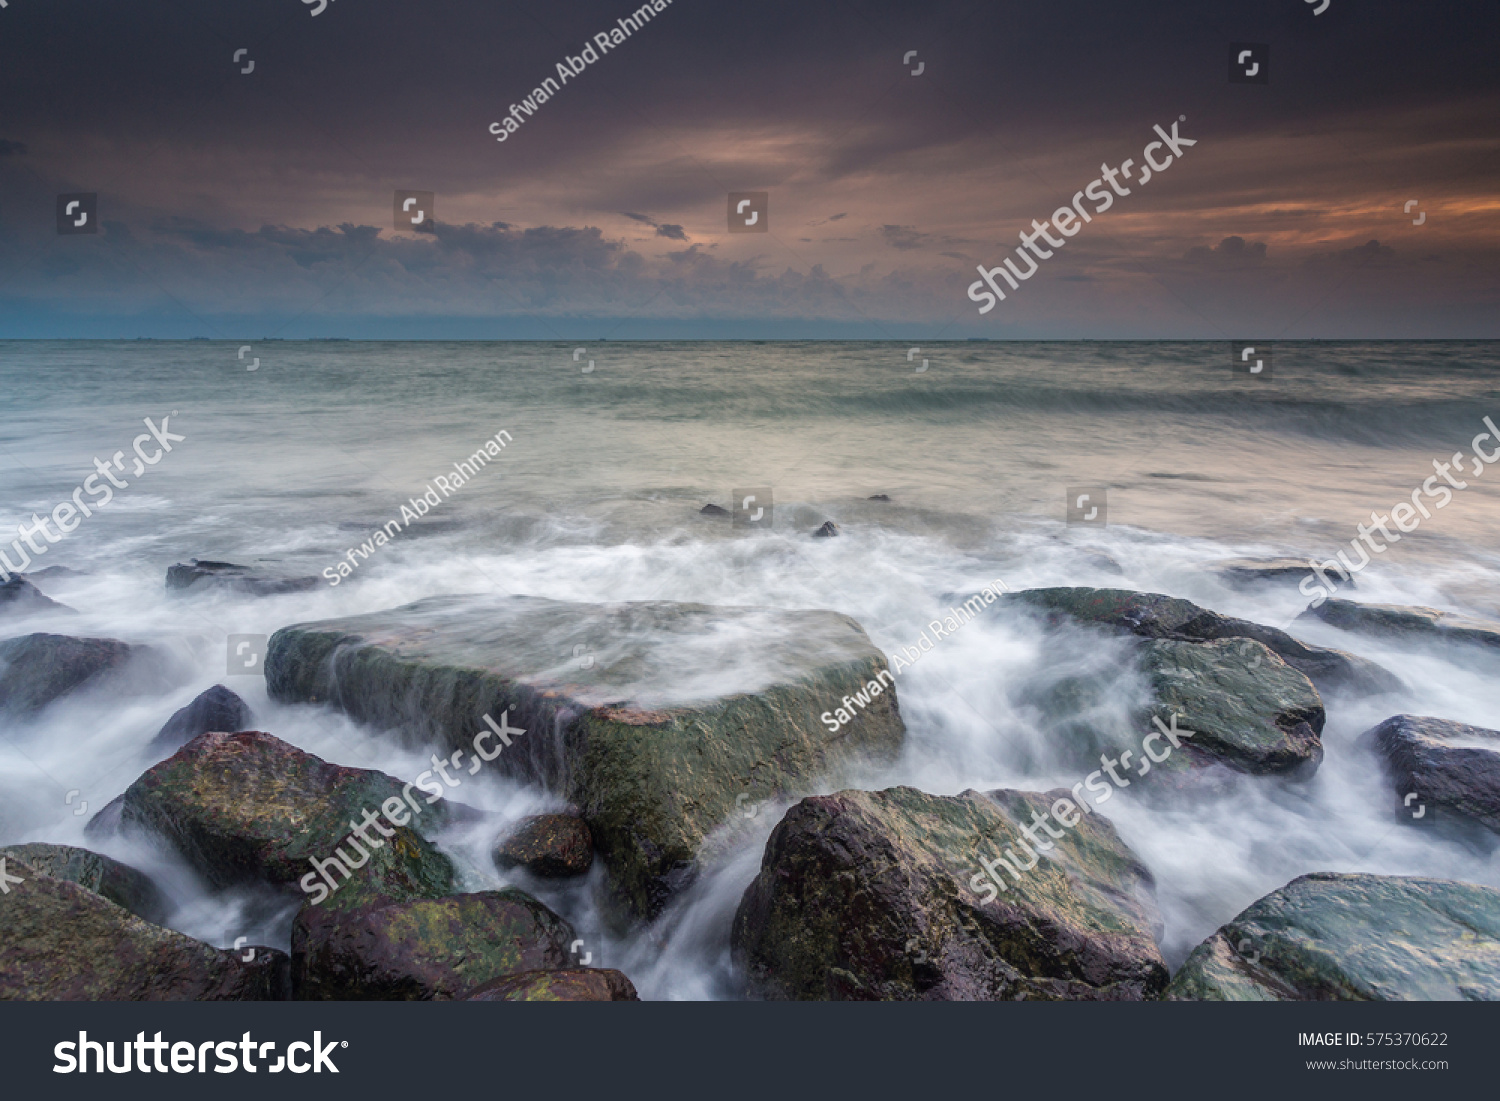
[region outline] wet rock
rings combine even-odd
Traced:
[[[151,923],[161,924],[168,914],[169,906],[165,897],[148,876],[134,868],[97,853],[77,847],[44,843],[32,843],[0,848],[0,857],[8,857],[11,861],[25,863],[42,875],[75,883]]]
[[[1303,579],[1314,575],[1308,561],[1291,558],[1270,558],[1264,559],[1241,558],[1225,560],[1214,564],[1214,568],[1220,579],[1233,588],[1247,589],[1265,585],[1300,585]],[[1353,578],[1342,583],[1354,587]]]
[[[1379,636],[1405,638],[1416,640],[1449,642],[1500,648],[1500,624],[1424,607],[1364,603],[1332,598],[1306,610],[1300,618],[1315,618],[1341,629]]]
[[[1343,651],[1306,645],[1281,630],[1211,612],[1187,600],[1129,590],[1065,587],[1027,590],[1009,595],[1008,599],[1016,604],[1042,609],[1051,619],[1070,617],[1079,622],[1108,626],[1147,638],[1200,642],[1215,639],[1242,637],[1261,642],[1310,679],[1323,692],[1348,691],[1375,693],[1397,690],[1401,681],[1377,664]]]
[[[630,980],[621,971],[609,969],[572,968],[563,970],[531,971],[502,977],[486,983],[468,995],[465,1001],[555,1001],[576,1002],[599,1001],[640,1001],[637,992]]]
[[[497,845],[493,855],[496,865],[502,869],[521,866],[533,874],[545,878],[560,878],[585,874],[592,864],[593,854],[592,838],[586,823],[581,818],[560,814],[546,814],[524,819],[516,830]]]
[[[1119,575],[1123,575],[1123,569],[1117,560],[1107,553],[1096,551],[1082,553],[1082,557],[1086,563],[1103,572]]]
[[[882,493],[870,496],[866,500],[885,502],[890,502],[891,500],[890,496]]]
[[[121,815],[123,827],[141,829],[167,842],[216,888],[243,883],[265,883],[314,898],[352,882],[388,898],[435,897],[453,890],[454,868],[429,840],[454,809],[441,800],[429,805],[424,791],[380,772],[333,765],[263,732],[204,733],[142,775],[124,794]],[[364,844],[351,833],[367,819],[381,816],[381,828],[363,824]],[[311,865],[316,858],[326,870],[321,877]],[[391,820],[382,816],[385,806],[395,813]]]
[[[814,537],[837,537],[840,533],[838,526],[832,520],[823,522],[823,525],[813,532]]]
[[[172,716],[153,739],[149,748],[160,751],[175,751],[200,734],[212,732],[234,733],[245,729],[250,725],[251,715],[249,707],[238,695],[221,685],[215,685],[202,693]]]
[[[1154,936],[1160,925],[1151,875],[1100,814],[1081,814],[1066,792],[969,791],[952,798],[898,787],[879,792],[848,791],[805,799],[791,808],[769,838],[759,874],[745,893],[733,923],[732,948],[753,993],[770,998],[813,1000],[1140,1000],[1160,997],[1169,979]],[[1021,827],[1027,825],[1050,850],[1039,854],[1027,843]],[[995,858],[1007,853],[1018,865],[1018,878]],[[987,860],[1005,890],[980,869]],[[1059,829],[1043,818],[1056,808],[1058,816]],[[1036,831],[1050,828],[1060,839]]]
[[[6,858],[9,891],[0,901],[0,1000],[97,1001],[283,1000],[290,996],[289,957],[272,949],[257,946],[252,962],[244,963],[239,952],[222,950],[148,922],[77,883],[52,877],[25,862]]]
[[[531,597],[454,596],[434,598],[388,612],[284,628],[270,640],[266,664],[268,692],[280,702],[328,702],[358,719],[469,756],[481,745],[495,757],[488,767],[547,786],[581,811],[605,866],[610,917],[653,917],[698,874],[701,845],[717,827],[737,822],[745,796],[758,802],[807,790],[855,766],[894,759],[905,734],[893,687],[873,697],[855,721],[832,733],[819,717],[886,670],[886,661],[854,620],[835,613],[647,602],[605,605],[571,604]],[[525,731],[503,746],[486,731],[484,715]],[[596,652],[597,660],[586,665],[572,658],[582,645]]]
[[[333,897],[323,906],[305,905],[296,917],[291,937],[293,986],[298,1000],[421,1000],[461,998],[497,977],[531,971],[563,968],[570,964],[568,949],[575,938],[571,926],[532,897],[516,889],[403,901],[378,898],[363,888]]]
[[[111,639],[78,638],[40,633],[0,641],[0,710],[20,714],[31,714],[60,698],[87,686],[92,687],[111,674],[121,672],[135,659],[148,653],[147,649]]]
[[[1500,732],[1436,718],[1397,714],[1362,735],[1361,742],[1370,745],[1381,755],[1396,795],[1403,800],[1413,792],[1436,822],[1453,815],[1500,833]]]
[[[706,505],[700,510],[700,514],[713,517],[730,517],[730,511],[711,503]]]
[[[38,570],[30,571],[24,576],[32,582],[56,580],[87,576],[86,572],[62,566],[51,566]]]
[[[1184,753],[1155,764],[1158,769],[1169,771],[1176,760],[1188,765],[1218,763],[1252,774],[1289,773],[1306,776],[1315,771],[1324,755],[1319,737],[1326,719],[1323,703],[1309,679],[1260,642],[1245,638],[1224,638],[1199,643],[1154,639],[1143,644],[1142,667],[1150,682],[1154,698],[1151,715],[1178,715],[1181,726],[1196,733],[1184,742]],[[1159,737],[1151,748],[1155,752],[1167,752]],[[1144,715],[1139,725],[1150,730],[1151,719]]]
[[[1193,951],[1173,980],[1167,996],[1174,1000],[1251,1001],[1500,1001],[1500,892],[1488,887],[1436,879],[1319,873],[1303,876],[1255,903]]]
[[[23,615],[46,611],[73,611],[65,606],[45,596],[28,578],[20,576],[12,576],[0,584],[0,615]]]
[[[84,828],[84,837],[93,840],[104,840],[117,834],[121,827],[124,802],[124,795],[122,794],[111,801],[91,818]]]
[[[169,591],[195,590],[202,591],[214,589],[258,596],[310,591],[318,587],[318,577],[305,576],[301,577],[280,575],[259,568],[221,562],[192,559],[188,564],[178,563],[168,568],[165,585]]]

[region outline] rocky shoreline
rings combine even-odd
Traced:
[[[1261,784],[1307,782],[1325,761],[1328,708],[1379,700],[1402,682],[1371,661],[1168,596],[1117,589],[1049,588],[1009,593],[983,614],[1097,634],[1125,645],[1149,693],[1137,714],[1147,738],[1118,754],[1080,715],[1088,686],[1061,682],[1040,704],[1081,782],[1052,791],[994,790],[945,795],[877,784],[908,740],[894,682],[835,731],[818,717],[889,669],[859,622],[838,613],[677,603],[579,604],[517,596],[441,596],[374,614],[288,625],[271,637],[265,663],[268,695],[281,705],[331,709],[433,757],[433,769],[412,777],[335,765],[258,729],[245,701],[219,685],[172,713],[145,750],[163,756],[88,824],[90,845],[126,839],[168,852],[211,887],[293,910],[289,953],[262,946],[217,948],[164,927],[170,913],[159,885],[143,872],[88,848],[37,843],[0,848],[0,998],[56,1000],[636,1000],[629,976],[581,961],[573,924],[523,889],[469,890],[442,838],[455,825],[484,833],[496,869],[589,889],[614,928],[638,929],[659,919],[746,833],[746,806],[785,805],[727,933],[745,996],[776,1000],[1328,1000],[1500,999],[1500,890],[1449,880],[1325,872],[1302,875],[1232,917],[1169,972],[1153,873],[1098,809],[1107,800],[1211,791],[1216,776]],[[1391,715],[1357,742],[1382,763],[1389,790],[1373,793],[1482,855],[1500,841],[1500,732],[1423,716]],[[0,640],[0,715],[23,722],[65,698],[166,677],[159,654],[127,641],[36,633]],[[1420,610],[1330,601],[1317,617],[1341,629],[1488,648],[1500,628]],[[567,808],[501,827],[463,801],[463,783],[485,768],[545,792]],[[168,572],[168,587],[282,596],[305,590],[302,580],[197,560]],[[6,585],[0,618],[61,609],[20,577]]]

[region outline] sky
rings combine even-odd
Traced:
[[[1055,0],[924,0],[922,4],[833,0],[732,4],[676,0],[590,62],[582,49],[640,3],[442,0],[7,0],[0,20],[0,338],[65,337],[448,339],[1232,339],[1500,337],[1500,64],[1500,4],[1394,0]],[[1064,240],[1026,281],[984,313],[966,290],[1053,212],[1174,125],[1194,145]],[[97,193],[97,234],[58,234],[58,194]],[[766,192],[763,232],[729,232],[729,193]],[[1265,83],[1230,82],[1231,43],[1266,47]],[[397,189],[434,193],[424,232],[396,228]],[[491,129],[549,76],[558,89],[500,142]],[[561,84],[557,65],[572,56],[583,70]]]

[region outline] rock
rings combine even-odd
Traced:
[[[1309,679],[1286,663],[1264,644],[1248,638],[1221,638],[1199,643],[1154,639],[1143,644],[1142,667],[1151,684],[1155,701],[1150,713],[1163,717],[1176,715],[1181,726],[1196,733],[1184,742],[1183,764],[1223,763],[1239,771],[1255,774],[1290,773],[1307,776],[1316,770],[1324,753],[1319,737],[1326,719],[1322,701]],[[1154,766],[1168,772],[1178,754]],[[1150,730],[1151,719],[1144,716],[1138,725]]]
[[[30,571],[24,576],[31,581],[64,579],[87,576],[86,572],[62,566],[50,566],[40,570]]]
[[[647,602],[606,605],[571,604],[531,597],[447,596],[378,614],[284,628],[271,638],[266,659],[267,689],[281,702],[327,702],[359,720],[466,755],[487,747],[500,772],[540,783],[580,809],[605,866],[612,921],[627,915],[650,918],[697,876],[700,846],[720,826],[740,823],[744,797],[759,802],[807,790],[855,766],[894,759],[905,735],[893,687],[873,696],[855,721],[832,734],[819,717],[886,671],[886,661],[854,620],[835,613]],[[485,715],[531,732],[502,747],[482,722]],[[586,666],[572,657],[586,644],[599,658]]]
[[[28,578],[21,576],[12,576],[0,584],[0,614],[9,615],[23,615],[50,610],[69,612],[73,610],[43,595]]]
[[[1039,856],[1026,844],[1019,826],[1037,824],[1068,792],[969,791],[949,798],[900,787],[878,792],[847,791],[805,799],[791,809],[770,835],[759,874],[744,895],[733,924],[732,949],[753,993],[777,999],[831,1000],[1140,1000],[1160,997],[1169,976],[1154,939],[1159,923],[1152,876],[1100,814],[1078,816],[1040,861],[1016,879],[995,858],[1008,850],[1021,866]],[[979,865],[988,859],[1007,888],[1000,892]],[[1079,815],[1072,803],[1057,822]]]
[[[1361,735],[1361,742],[1373,747],[1382,757],[1398,800],[1404,801],[1408,793],[1416,793],[1428,816],[1452,814],[1500,833],[1500,732],[1435,718],[1398,714]],[[1398,820],[1413,821],[1404,815]]]
[[[730,511],[711,503],[704,506],[700,511],[701,515],[716,517],[730,517]]]
[[[837,537],[840,533],[838,526],[832,520],[823,522],[823,525],[813,532],[814,537]]]
[[[298,1000],[423,1000],[460,998],[497,977],[531,971],[564,968],[571,963],[568,950],[574,939],[573,928],[531,896],[515,889],[402,901],[377,898],[363,890],[337,895],[324,906],[304,905],[294,921],[291,944],[293,985]]]
[[[1251,638],[1264,644],[1305,675],[1323,692],[1352,691],[1363,693],[1379,693],[1400,689],[1400,680],[1375,663],[1338,650],[1310,646],[1277,629],[1214,613],[1184,599],[1127,590],[1066,587],[1027,590],[1009,595],[1008,599],[1021,605],[1043,609],[1052,619],[1068,616],[1080,622],[1103,624],[1148,638],[1198,642],[1233,637]]]
[[[135,658],[147,652],[145,647],[132,646],[113,639],[78,638],[39,633],[0,641],[0,710],[20,714],[34,713],[59,698],[86,686],[92,686],[109,674],[121,671]]]
[[[882,493],[870,496],[866,499],[872,501],[888,502],[891,500],[890,496]]]
[[[1380,636],[1401,637],[1495,647],[1500,647],[1500,624],[1485,621],[1425,607],[1362,603],[1334,598],[1309,608],[1300,618],[1315,618],[1341,629]]]
[[[388,898],[436,897],[453,890],[454,868],[428,839],[452,810],[443,800],[431,806],[415,788],[383,773],[333,765],[262,732],[204,733],[140,777],[124,792],[121,825],[142,829],[170,843],[212,886],[223,888],[242,883],[266,883],[298,894],[321,895],[330,881],[339,889],[352,882]],[[411,817],[410,824],[385,826],[392,836],[373,849],[351,836],[351,826],[379,814],[392,799],[397,818]],[[322,879],[313,868],[314,858],[330,869]],[[386,835],[364,826],[372,845]],[[346,880],[333,857],[352,872]]]
[[[153,739],[149,747],[154,750],[175,751],[200,734],[212,732],[234,733],[245,729],[250,725],[251,715],[249,707],[238,695],[221,685],[215,685],[202,693],[172,716]]]
[[[111,801],[91,818],[84,828],[84,837],[99,841],[117,835],[121,827],[124,802],[124,795],[122,794]]]
[[[521,865],[533,874],[545,878],[559,878],[585,874],[592,864],[593,854],[592,838],[587,825],[581,818],[562,814],[546,814],[523,819],[518,829],[500,842],[493,853],[495,862],[502,870]]]
[[[1167,996],[1173,1000],[1254,1001],[1500,1001],[1500,891],[1478,885],[1433,879],[1350,874],[1318,873],[1298,878],[1249,907],[1192,952],[1174,978]]]
[[[1119,575],[1123,575],[1124,571],[1119,562],[1107,553],[1096,551],[1083,553],[1082,557],[1086,563],[1103,572]]]
[[[242,566],[230,563],[193,559],[187,564],[178,563],[168,568],[165,587],[170,591],[195,589],[199,591],[214,589],[258,596],[310,591],[318,587],[318,577],[276,575],[255,567]]]
[[[1243,558],[1225,560],[1214,564],[1214,569],[1220,579],[1233,588],[1244,589],[1271,584],[1299,585],[1305,577],[1315,576],[1307,560],[1284,558],[1261,559]],[[1352,576],[1345,583],[1354,588]]]
[[[9,891],[0,904],[0,1000],[97,1001],[283,1000],[290,996],[288,956],[272,949],[257,946],[252,962],[244,963],[239,952],[222,950],[150,923],[73,881],[51,877],[26,862],[6,859]]]
[[[0,857],[27,864],[39,874],[75,883],[129,911],[147,922],[162,925],[170,909],[165,897],[148,876],[134,868],[97,853],[76,847],[43,843],[31,843],[0,848]]]
[[[575,1002],[604,1001],[640,1001],[637,992],[630,980],[620,971],[609,969],[573,968],[564,970],[534,971],[505,976],[486,983],[468,995],[465,1001],[552,1001]]]

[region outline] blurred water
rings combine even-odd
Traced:
[[[428,767],[426,756],[320,708],[272,705],[258,677],[225,677],[225,639],[312,619],[374,611],[439,593],[510,592],[581,601],[657,599],[836,610],[856,617],[887,654],[909,644],[954,594],[1000,578],[1013,589],[1052,584],[1112,585],[1182,595],[1225,613],[1285,626],[1306,603],[1294,589],[1230,590],[1206,566],[1236,555],[1332,555],[1375,510],[1387,511],[1500,414],[1500,344],[1480,342],[1278,344],[1272,380],[1231,374],[1228,345],[1191,343],[936,344],[921,349],[931,368],[915,374],[903,347],[878,342],[589,344],[590,374],[562,344],[253,343],[261,368],[248,373],[234,343],[0,342],[0,385],[9,415],[0,427],[0,533],[68,499],[94,468],[166,415],[184,440],[66,538],[34,563],[84,571],[40,585],[79,614],[6,619],[5,636],[43,630],[154,643],[176,659],[179,686],[167,694],[66,700],[30,724],[0,719],[0,841],[79,841],[86,819],[153,762],[144,747],[172,711],[220,681],[250,701],[259,727],[331,760],[411,777]],[[1157,876],[1169,963],[1254,899],[1306,871],[1349,870],[1438,875],[1500,885],[1495,859],[1397,824],[1374,762],[1352,747],[1358,733],[1399,710],[1500,727],[1495,663],[1471,656],[1396,649],[1325,627],[1296,625],[1299,636],[1381,660],[1409,682],[1398,699],[1328,701],[1327,758],[1312,783],[1244,782],[1187,806],[1153,806],[1120,796],[1102,807]],[[928,789],[1070,786],[1083,778],[1042,734],[1035,689],[1070,674],[1109,684],[1107,723],[1123,723],[1135,685],[1119,644],[1083,631],[1048,637],[1027,623],[991,617],[967,625],[902,675],[897,686],[910,737],[901,762],[866,781]],[[511,876],[573,919],[599,962],[624,967],[648,997],[727,997],[738,991],[726,957],[729,920],[780,810],[761,807],[747,839],[653,928],[618,943],[601,933],[585,885],[550,886]],[[1493,617],[1500,608],[1500,497],[1482,476],[1358,576],[1358,598],[1431,604]],[[190,556],[260,563],[311,575],[331,566],[501,428],[512,436],[503,456],[334,586],[276,597],[168,596],[164,569]],[[173,925],[226,946],[238,936],[285,945],[290,914],[203,892],[191,873],[156,854],[119,852],[162,876],[179,905]],[[774,488],[776,527],[749,534],[697,511],[746,485]],[[557,802],[483,772],[456,796],[513,819]],[[487,862],[495,827],[449,840],[473,887],[505,881]],[[1108,487],[1108,527],[1065,525],[1064,490]],[[809,537],[826,518],[840,524],[839,539]]]

